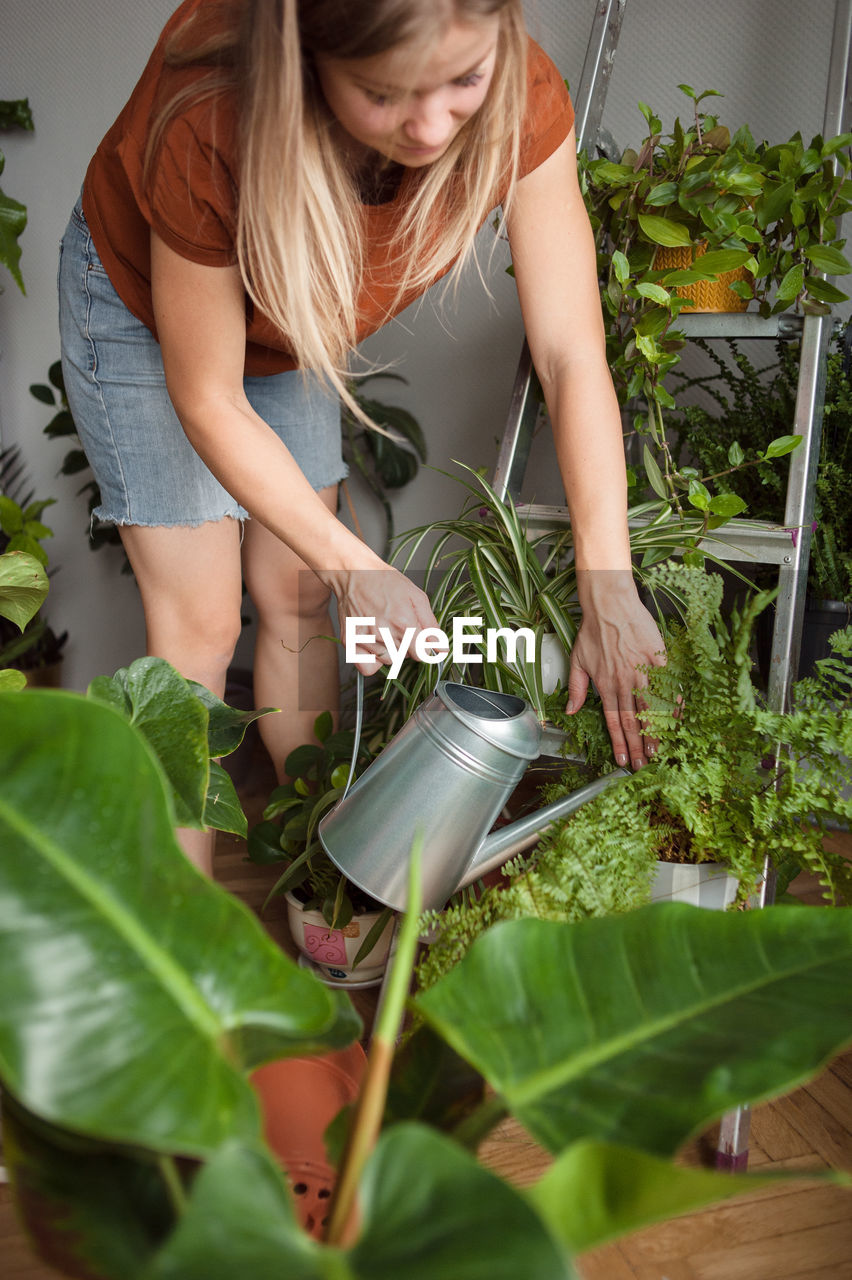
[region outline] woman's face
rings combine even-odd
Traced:
[[[362,59],[339,59],[317,55],[317,73],[327,104],[346,133],[360,144],[405,167],[421,167],[436,161],[485,100],[494,71],[499,20],[496,15],[470,23],[455,22],[422,57],[405,48]]]

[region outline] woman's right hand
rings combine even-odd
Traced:
[[[424,629],[438,629],[438,624],[427,595],[400,572],[378,560],[376,568],[327,571],[319,574],[324,583],[331,588],[337,599],[340,635],[357,668],[365,675],[372,675],[384,664],[390,667],[392,676],[397,675],[404,656],[416,656],[415,643]],[[441,652],[440,646],[434,643],[428,647],[435,653]]]

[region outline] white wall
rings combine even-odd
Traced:
[[[28,395],[29,384],[43,380],[58,351],[55,293],[56,249],[91,152],[123,103],[172,5],[172,0],[72,0],[3,0],[0,93],[4,98],[30,97],[37,128],[33,135],[2,135],[0,145],[7,158],[1,187],[28,205],[30,222],[22,240],[26,298],[7,280],[0,301],[0,440],[21,445],[39,495],[59,499],[47,515],[56,533],[51,549],[53,563],[62,566],[52,585],[48,614],[56,627],[70,630],[66,684],[80,688],[95,674],[113,671],[145,650],[141,614],[133,581],[119,574],[118,558],[107,551],[88,552],[84,501],[75,497],[76,481],[57,476],[63,447],[41,435],[49,412]],[[629,0],[603,125],[624,145],[639,138],[644,123],[634,104],[640,97],[666,118],[687,105],[675,86],[680,82],[724,92],[718,114],[732,127],[747,121],[756,135],[778,140],[799,128],[807,136],[821,129],[833,12],[833,0],[717,0],[712,6],[692,0]],[[364,345],[371,360],[394,362],[410,386],[382,393],[415,412],[428,436],[432,466],[451,469],[452,459],[492,467],[502,430],[522,337],[517,305],[502,246],[496,256],[489,300],[474,274],[466,281],[457,303],[441,303],[440,288]],[[596,0],[529,0],[530,25],[571,84],[577,84]],[[457,511],[462,491],[452,482],[429,471],[394,500],[398,530]],[[540,448],[528,488],[541,500],[556,500],[547,449]],[[380,528],[366,511],[366,532]],[[482,236],[486,257],[492,233]]]

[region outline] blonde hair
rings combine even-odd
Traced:
[[[235,89],[239,95],[240,165],[236,252],[246,290],[253,303],[286,335],[299,366],[323,374],[361,418],[345,386],[347,360],[358,339],[358,297],[364,285],[364,210],[351,166],[334,140],[333,118],[313,71],[313,56],[359,59],[403,46],[426,48],[453,20],[469,22],[497,13],[499,20],[495,71],[484,103],[434,164],[404,173],[408,188],[402,225],[395,228],[393,265],[397,283],[387,316],[421,293],[455,262],[455,277],[472,255],[477,232],[496,203],[508,207],[517,177],[525,98],[527,42],[519,0],[243,0],[199,6],[172,36],[165,53],[170,65],[207,64],[211,69],[170,101],[153,126],[147,161],[151,163],[164,124],[187,102]]]

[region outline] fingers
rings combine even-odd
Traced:
[[[577,661],[571,660],[568,685],[568,702],[566,706],[566,713],[571,715],[577,712],[584,704],[589,684],[589,677]]]

